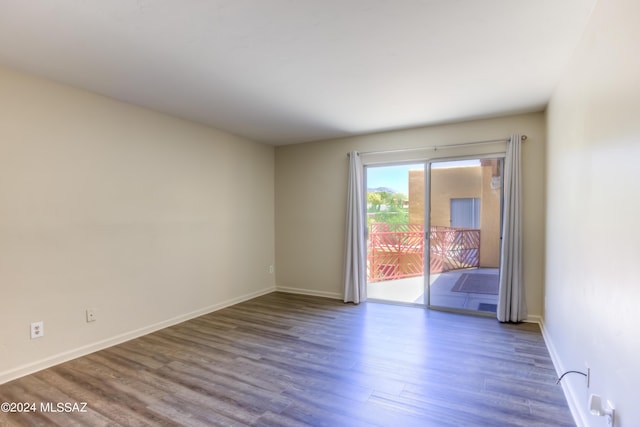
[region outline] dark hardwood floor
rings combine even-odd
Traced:
[[[505,325],[491,319],[399,306],[370,303],[353,306],[335,300],[279,293],[272,293],[1,385],[0,402],[35,402],[35,413],[0,413],[0,425],[16,426],[57,425],[63,426],[86,425],[294,426],[575,426],[560,387],[537,324]],[[62,409],[79,410],[86,401],[86,412],[53,412],[57,403],[70,404]]]

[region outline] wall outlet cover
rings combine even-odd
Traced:
[[[30,326],[30,333],[31,339],[41,338],[44,334],[44,330],[43,321],[39,321],[37,322],[32,322]]]

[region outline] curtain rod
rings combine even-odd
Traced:
[[[406,152],[414,151],[427,150],[431,149],[437,151],[439,147],[443,148],[460,147],[464,146],[475,145],[490,144],[500,142],[509,142],[512,138],[502,138],[504,139],[485,140],[459,143],[439,146],[435,145],[430,147],[422,147],[402,149],[388,150],[376,151],[362,152],[358,154],[370,155],[375,154],[384,154]],[[527,141],[527,135],[521,135],[521,141]],[[347,153],[348,156],[351,153]]]

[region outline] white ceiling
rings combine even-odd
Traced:
[[[47,0],[0,0],[0,64],[222,129],[253,140],[279,145],[399,128],[542,110],[582,33],[596,0]]]

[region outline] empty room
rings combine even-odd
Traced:
[[[640,3],[633,0],[514,1],[416,0],[291,1],[287,0],[0,1],[0,426],[533,426],[639,426],[640,289],[637,264],[640,257],[640,63]]]

